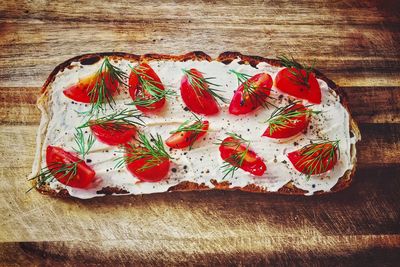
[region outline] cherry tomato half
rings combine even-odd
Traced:
[[[127,124],[116,124],[112,122],[108,122],[100,125],[95,124],[90,126],[90,128],[93,133],[97,138],[97,139],[106,144],[115,146],[116,145],[124,144],[130,141],[135,137],[137,130],[135,126]]]
[[[132,71],[129,78],[129,93],[133,101],[140,99],[145,100],[146,104],[136,104],[135,106],[140,110],[144,112],[154,111],[159,109],[164,106],[165,102],[165,95],[162,97],[160,91],[164,91],[165,88],[161,81],[159,77],[151,67],[146,63],[142,63],[134,69],[136,71]]]
[[[199,114],[207,115],[211,115],[215,114],[219,112],[219,107],[217,102],[208,90],[209,85],[205,80],[202,73],[196,69],[189,69],[189,74],[185,74],[182,79],[180,88],[181,96],[184,102],[189,109],[193,112]]]
[[[306,112],[308,110],[302,104],[298,103],[287,109],[283,110],[281,115],[278,115],[275,120],[280,120],[275,124],[273,119],[270,124],[263,134],[265,136],[272,138],[279,139],[288,138],[294,136],[303,131],[308,127],[309,121],[309,117]],[[290,118],[286,115],[291,115]],[[287,119],[284,118],[285,115]]]
[[[96,84],[96,83],[100,83],[100,79],[104,78],[104,83],[107,91],[108,90],[112,96],[117,92],[119,83],[118,80],[112,78],[108,72],[103,72],[101,77],[99,77],[95,74],[86,77],[82,79],[76,84],[68,88],[63,91],[64,95],[73,100],[78,102],[87,103],[91,103],[92,100],[97,101],[97,95],[95,94],[92,96],[90,93]]]
[[[48,146],[46,150],[46,160],[47,166],[55,178],[60,182],[64,184],[72,187],[81,188],[85,188],[92,183],[95,177],[95,171],[90,167],[82,160],[73,154],[62,149],[63,148],[52,146]],[[72,166],[76,166],[73,170]]]
[[[209,127],[209,122],[207,121],[203,121],[202,123],[202,127],[200,132],[192,131],[183,131],[174,133],[165,141],[167,146],[178,149],[192,146],[195,141],[199,139],[206,134]],[[196,122],[194,123],[198,123],[200,122]]]
[[[253,76],[239,86],[235,92],[230,104],[229,109],[229,113],[236,115],[244,114],[248,113],[265,104],[266,99],[269,97],[273,81],[270,75],[266,73],[260,73]]]
[[[314,73],[309,73],[307,78],[307,72],[303,69],[299,70],[295,68],[285,68],[278,72],[275,78],[275,86],[281,91],[295,97],[300,99],[304,99],[312,103],[317,104],[321,104],[321,90],[318,82],[316,78]]]
[[[219,148],[220,154],[222,159],[228,162],[234,166],[238,167],[256,176],[260,176],[263,175],[266,169],[266,166],[261,158],[254,152],[250,149],[246,151],[246,147],[243,143],[242,145],[239,140],[233,137],[226,137],[222,142]],[[244,158],[243,160],[240,165],[240,159]]]

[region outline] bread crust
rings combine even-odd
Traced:
[[[115,60],[122,59],[130,60],[140,62],[145,62],[159,60],[182,61],[194,60],[195,61],[212,61],[212,57],[201,51],[194,51],[181,55],[149,54],[139,55],[120,52],[111,52],[86,54],[69,59],[55,67],[46,80],[42,88],[40,97],[37,102],[38,107],[42,112],[42,117],[48,114],[48,103],[49,85],[54,81],[57,74],[67,68],[71,67],[71,63],[75,62],[79,62],[83,65],[92,65],[106,56]],[[203,184],[199,184],[194,182],[184,181],[176,185],[169,188],[167,192],[183,191],[222,190],[239,190],[247,192],[292,195],[304,195],[309,192],[296,187],[291,181],[286,184],[276,192],[271,192],[255,184],[250,184],[243,187],[229,187],[229,181],[225,181],[219,183],[215,180],[210,180],[214,187],[213,189]],[[238,52],[227,51],[220,54],[215,60],[225,64],[228,64],[239,57],[242,60],[238,64],[248,64],[254,67],[261,62],[265,62],[273,66],[281,66],[280,60],[267,58],[258,56],[244,55]],[[318,78],[323,80],[339,95],[341,104],[347,109],[350,119],[350,132],[359,140],[361,137],[359,129],[356,123],[352,117],[348,105],[347,96],[343,89],[339,87],[318,70],[313,70]],[[351,152],[351,160],[353,164],[353,168],[345,173],[338,181],[334,187],[328,192],[320,191],[314,192],[314,195],[318,195],[327,194],[340,191],[350,186],[356,169],[356,145],[352,143]],[[46,129],[48,124],[44,125],[42,120],[38,135],[37,144],[37,151],[31,177],[36,176],[40,168],[35,168],[35,163],[40,165],[41,159],[41,149],[43,144],[44,134],[42,128]],[[71,197],[66,189],[62,189],[58,192],[50,187],[46,184],[40,187],[36,187],[36,180],[33,180],[33,185],[41,193],[64,198]],[[96,192],[101,195],[126,194],[130,193],[125,190],[117,187],[106,187]]]

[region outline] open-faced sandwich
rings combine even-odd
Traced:
[[[37,149],[31,179],[35,188],[44,193],[81,198],[88,198],[110,194],[142,194],[182,190],[233,189],[255,192],[271,192],[308,195],[338,191],[348,186],[355,171],[356,159],[355,144],[360,137],[359,131],[351,117],[343,91],[316,70],[287,57],[269,59],[227,51],[214,60],[203,52],[193,52],[179,56],[149,54],[141,56],[124,53],[111,53],[89,54],[73,58],[57,66],[44,84],[42,94],[38,101],[42,116],[37,139]]]

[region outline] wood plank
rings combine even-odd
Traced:
[[[359,165],[382,166],[382,167],[388,164],[400,164],[400,159],[399,155],[400,147],[400,124],[360,124],[360,130],[363,138],[357,146],[357,157]]]
[[[249,234],[254,231],[260,233],[266,229],[257,229],[263,224],[270,234],[291,235],[308,228],[304,234],[344,235],[359,234],[399,234],[400,204],[395,200],[399,198],[400,172],[399,166],[385,169],[363,168],[358,171],[353,185],[348,189],[340,193],[318,197],[294,197],[236,192],[199,192],[160,194],[126,197],[108,197],[83,201],[75,199],[64,200],[43,196],[35,192],[24,194],[27,184],[22,178],[14,181],[16,177],[21,177],[28,169],[3,168],[2,177],[8,182],[1,190],[2,199],[1,212],[2,234],[0,240],[14,241],[33,240],[68,240],[81,237],[86,240],[107,238],[107,227],[111,227],[114,219],[122,219],[120,229],[113,233],[117,239],[124,239],[127,230],[138,231],[137,238],[144,234],[150,239],[156,236],[173,239],[191,236],[209,238],[223,238],[224,234],[235,237],[240,236],[235,230]],[[94,233],[92,219],[104,215],[97,213],[101,210],[109,214],[115,214],[115,218],[106,218],[94,223],[99,233]],[[52,225],[52,219],[61,221],[65,216],[70,218],[70,225]],[[168,226],[175,226],[177,233],[168,233]],[[213,229],[225,229],[221,235],[213,234]],[[141,223],[135,225],[124,222],[127,218]],[[204,226],[204,218],[216,220]],[[30,224],[43,229],[29,229]],[[78,228],[67,227],[79,222]],[[296,222],[287,226],[283,221]],[[162,219],[157,213],[164,210]],[[48,227],[53,231],[40,232]],[[181,221],[173,221],[178,214]],[[148,225],[148,229],[142,229],[142,225]],[[83,236],[80,230],[87,230]],[[6,177],[6,172],[14,174]],[[232,205],[232,203],[242,203],[239,205]],[[196,232],[200,229],[206,232]],[[189,223],[192,219],[197,222]]]
[[[63,23],[56,23],[46,24],[35,22],[29,23],[21,22],[3,23],[5,41],[0,47],[3,52],[0,56],[0,72],[1,86],[40,86],[52,68],[70,57],[90,52],[119,51],[130,52],[140,54],[154,52],[172,54],[181,54],[195,49],[204,51],[214,56],[228,49],[250,54],[273,57],[280,54],[294,54],[300,61],[310,63],[315,59],[316,67],[343,86],[389,86],[400,85],[400,79],[397,75],[400,69],[398,48],[393,41],[400,38],[394,30],[381,37],[380,29],[363,28],[351,29],[339,26],[330,33],[326,33],[327,27],[322,25],[288,27],[286,32],[281,32],[282,25],[270,25],[267,30],[264,25],[254,25],[250,31],[248,25],[236,26],[225,26],[216,22],[191,26],[193,23],[181,25],[173,23],[145,24],[141,23],[120,25],[108,25],[103,23],[71,25],[67,26]],[[30,40],[29,43],[12,41],[12,45],[5,40],[15,38],[15,31],[22,40]],[[191,39],[206,39],[193,47]],[[244,37],[236,41],[231,37],[240,33]],[[247,47],[247,40],[254,40],[251,47]],[[338,52],[342,55],[341,60],[337,60]],[[326,39],[326,43],[320,43],[321,38]],[[373,45],[372,38],[378,38]],[[18,52],[24,50],[24,55]]]
[[[348,97],[349,105],[352,115],[357,122],[362,123],[400,123],[400,87],[345,87],[344,89]]]
[[[284,247],[280,247],[274,250],[254,251],[250,250],[256,242],[271,243],[284,238],[254,240],[241,240],[228,244],[228,249],[221,253],[210,244],[210,249],[202,254],[195,250],[198,241],[189,241],[184,252],[171,251],[170,247],[175,247],[176,241],[166,243],[165,247],[153,253],[141,250],[131,250],[135,243],[130,240],[93,242],[70,241],[66,242],[37,242],[15,243],[0,243],[0,251],[4,252],[0,256],[0,262],[7,264],[17,264],[35,266],[54,266],[54,264],[60,264],[68,266],[79,266],[83,263],[93,265],[109,265],[137,266],[145,265],[158,266],[185,265],[189,262],[194,262],[212,266],[221,265],[244,265],[248,266],[281,265],[290,265],[295,262],[299,265],[308,265],[312,262],[327,266],[345,265],[350,266],[391,266],[400,260],[399,246],[392,241],[396,242],[400,239],[397,235],[392,240],[388,240],[388,236],[359,236],[355,237],[342,237],[336,238],[326,237],[317,241],[323,244],[330,242],[336,244],[336,248],[325,251],[298,251],[293,247],[307,249],[306,241],[301,238],[290,239]],[[241,243],[247,246],[246,250],[234,244]],[[360,245],[354,252],[354,245],[357,241]],[[10,255],[16,255],[18,258],[10,258]],[[155,241],[151,245],[160,246]],[[85,249],[81,249],[82,244],[86,245]],[[147,246],[146,242],[140,246]],[[231,249],[234,253],[228,253]],[[234,250],[230,248],[236,246]]]
[[[300,24],[319,25],[326,25],[331,23],[348,25],[359,24],[369,24],[374,25],[378,23],[392,24],[398,22],[398,17],[396,16],[399,12],[396,8],[400,6],[395,0],[378,3],[370,0],[361,2],[357,1],[307,1],[295,2],[286,0],[277,2],[253,1],[251,3],[238,1],[221,1],[204,3],[200,4],[181,0],[169,1],[159,0],[148,2],[123,0],[116,2],[107,3],[94,1],[81,1],[72,2],[53,1],[45,5],[38,5],[36,1],[10,1],[5,3],[0,8],[3,18],[28,20],[34,18],[46,21],[89,21],[96,22],[100,21],[117,22],[134,22],[139,20],[150,19],[157,21],[172,20],[191,20],[202,19],[205,15],[209,18],[229,21],[249,23],[255,21],[261,25],[265,19],[272,24],[295,25]],[[270,13],[274,14],[274,17],[266,16]],[[238,14],[238,10],[243,11]],[[225,14],[229,16],[220,16]]]
[[[359,123],[400,123],[400,87],[343,87],[348,96],[349,104],[350,109],[355,120]],[[40,92],[40,88],[22,87],[0,87],[0,123],[5,124],[38,124],[40,120],[40,113],[36,106],[36,101]]]
[[[40,94],[40,88],[0,88],[0,124],[30,124],[39,125],[40,119],[40,112],[36,106],[36,101]]]
[[[400,196],[400,169],[398,166],[385,169],[365,168],[358,171],[354,184],[348,189],[340,193],[316,197],[294,197],[236,192],[220,192],[216,191],[161,194],[123,197],[108,197],[84,201],[75,199],[64,200],[43,196],[35,192],[24,194],[20,179],[15,182],[10,182],[22,172],[13,168],[14,177],[7,177],[6,183],[9,188],[1,191],[0,206],[0,240],[4,242],[38,242],[36,243],[22,243],[20,248],[33,257],[52,257],[75,260],[81,257],[90,261],[113,259],[119,255],[130,255],[129,259],[153,261],[157,256],[163,255],[166,261],[175,261],[177,255],[184,254],[197,259],[216,254],[222,262],[243,254],[257,256],[265,255],[266,259],[284,260],[284,255],[292,255],[294,260],[305,254],[307,259],[314,257],[332,257],[337,260],[341,257],[352,257],[356,254],[372,256],[374,252],[393,254],[400,249],[400,204],[397,200]],[[5,256],[0,254],[0,262],[4,261]],[[0,251],[4,246],[0,245]]]
[[[362,2],[350,1],[329,3],[318,1],[312,4],[287,1],[277,4],[260,2],[248,3],[210,3],[200,5],[182,2],[137,5],[121,2],[103,5],[97,2],[78,8],[82,3],[73,4],[53,1],[50,5],[38,5],[17,1],[8,3],[0,8],[0,28],[2,32],[0,63],[0,86],[39,86],[53,67],[69,57],[88,52],[111,51],[122,51],[138,53],[154,52],[169,53],[181,53],[196,49],[210,53],[214,56],[227,49],[265,56],[273,56],[283,53],[293,53],[302,61],[311,62],[315,57],[317,61],[316,66],[342,85],[400,85],[398,73],[400,69],[400,33],[397,26],[399,22],[398,2],[393,1],[383,4],[377,4],[373,1]],[[201,40],[194,48],[192,40]],[[252,40],[252,45],[248,46],[248,40]]]

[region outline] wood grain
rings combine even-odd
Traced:
[[[339,235],[398,234],[398,224],[400,213],[398,198],[400,193],[396,190],[400,182],[398,178],[400,171],[400,167],[390,167],[385,170],[365,167],[359,170],[351,188],[341,193],[310,198],[235,192],[221,192],[215,191],[160,194],[137,196],[109,197],[88,200],[70,199],[63,200],[29,194],[24,195],[8,204],[22,213],[16,218],[12,211],[3,211],[1,220],[2,234],[1,239],[9,242],[24,241],[94,240],[147,239],[152,240],[156,238],[172,240],[195,238],[215,240],[229,237],[246,238],[270,237],[279,233],[279,236],[288,236],[310,238],[315,235],[332,236]],[[2,193],[10,197],[28,185],[23,181],[11,183]],[[22,177],[24,169],[13,168],[13,173]],[[29,224],[36,225],[41,224],[40,229],[29,229]],[[93,220],[99,212],[103,213],[99,222]],[[282,213],[285,217],[287,224],[282,224]],[[228,205],[235,202],[241,205]],[[377,201],[381,202],[379,206],[375,205]]]
[[[82,259],[85,259],[85,264],[101,264],[105,262],[118,262],[124,266],[159,265],[184,265],[188,262],[194,262],[200,265],[205,262],[213,266],[226,265],[240,265],[257,266],[274,265],[278,262],[287,265],[291,265],[295,262],[300,265],[306,265],[313,261],[322,262],[329,262],[329,266],[345,265],[350,266],[373,266],[380,265],[389,266],[400,258],[396,253],[397,246],[387,246],[389,240],[388,236],[372,236],[344,237],[328,237],[315,240],[320,244],[328,243],[333,244],[339,249],[334,250],[330,249],[317,256],[313,253],[304,253],[304,250],[308,249],[306,240],[299,238],[295,238],[289,241],[284,237],[267,240],[237,240],[234,244],[241,243],[248,249],[238,249],[234,250],[226,249],[219,253],[214,252],[221,249],[211,245],[207,252],[192,253],[198,249],[198,244],[194,241],[189,241],[184,253],[177,253],[164,247],[149,255],[146,251],[140,250],[132,252],[129,248],[138,244],[131,240],[95,242],[85,242],[85,250],[76,250],[83,245],[75,241],[65,242],[29,242],[20,244],[16,243],[1,244],[0,249],[7,253],[19,252],[19,262],[35,266],[52,266],[56,264],[66,264],[66,266],[82,265]],[[255,253],[251,248],[258,244],[278,243],[286,239],[286,245],[278,246],[273,250],[266,246],[267,253]],[[355,254],[347,254],[346,251],[353,249],[354,242],[358,242],[363,249]],[[163,243],[173,248],[177,241]],[[4,262],[11,264],[15,262],[4,256]],[[292,247],[302,247],[305,249],[298,251]],[[142,245],[146,247],[146,242]],[[156,246],[158,244],[150,243]]]
[[[331,265],[396,266],[400,260],[400,77],[400,1],[199,1],[153,1],[145,3],[124,1],[18,1],[2,1],[0,8],[0,265],[71,266],[86,264],[97,265],[307,265]],[[312,197],[299,197],[216,191],[161,194],[81,200],[74,199],[62,200],[41,195],[37,192],[25,193],[29,186],[26,177],[30,170],[34,155],[35,138],[40,115],[34,105],[40,88],[53,68],[70,57],[91,52],[120,51],[140,54],[150,52],[179,54],[194,50],[202,50],[213,56],[228,50],[264,56],[293,53],[300,61],[311,63],[316,58],[316,67],[346,90],[352,115],[360,125],[362,140],[358,145],[358,169],[352,186],[341,193]]]
[[[390,1],[385,4],[378,4],[374,1],[364,1],[362,5],[354,1],[295,3],[287,1],[277,4],[270,1],[254,2],[250,5],[246,2],[193,4],[180,1],[138,4],[121,1],[115,3],[90,1],[83,5],[79,1],[73,4],[66,1],[52,1],[46,5],[27,2],[7,1],[5,5],[0,5],[0,28],[2,32],[0,43],[0,86],[39,86],[54,66],[73,56],[90,52],[119,51],[138,53],[154,52],[172,54],[180,54],[194,50],[202,50],[214,56],[223,51],[234,50],[264,56],[273,56],[284,53],[291,53],[304,62],[310,62],[316,59],[316,67],[341,85],[380,86],[400,85],[399,71],[400,43],[400,34],[398,26],[400,5],[395,1]]]
[[[246,259],[270,261],[276,259],[303,260],[327,257],[335,260],[360,257],[378,257],[373,253],[388,254],[391,258],[398,259],[399,240],[398,225],[400,217],[398,200],[399,196],[399,166],[385,169],[367,168],[359,170],[354,185],[344,192],[315,198],[292,197],[234,192],[202,192],[178,193],[125,197],[109,197],[85,201],[73,199],[63,201],[31,194],[23,196],[20,200],[10,202],[9,206],[19,210],[19,216],[0,212],[10,218],[1,218],[2,234],[7,233],[8,246],[9,242],[36,241],[20,244],[18,249],[36,260],[53,258],[63,261],[79,262],[83,258],[89,262],[106,262],[112,260],[122,262],[179,263],[183,254],[192,259],[204,260],[211,255],[217,256],[222,261],[233,260],[235,256]],[[17,185],[14,189],[8,188],[5,196],[10,198],[22,188]],[[15,175],[21,175],[20,171],[13,170]],[[32,229],[31,225],[41,225]],[[176,257],[163,257],[172,254]]]

